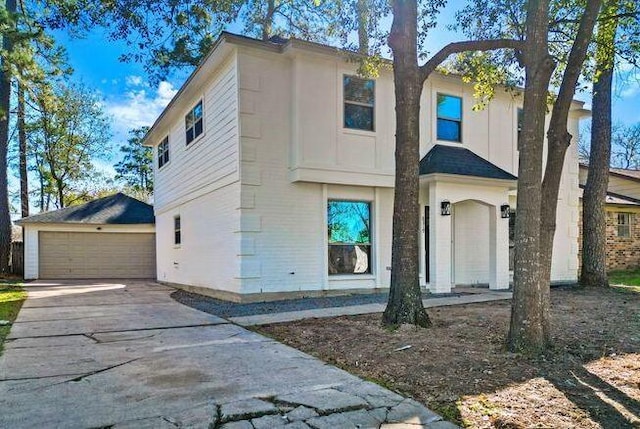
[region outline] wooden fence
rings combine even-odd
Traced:
[[[24,246],[23,242],[17,242],[11,242],[11,273],[15,275],[23,275],[24,271]]]

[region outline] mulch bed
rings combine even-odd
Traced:
[[[554,347],[543,356],[531,358],[507,352],[504,343],[509,321],[510,303],[505,301],[434,308],[428,311],[434,326],[427,329],[403,326],[393,332],[380,326],[380,314],[307,320],[262,326],[259,331],[364,378],[373,380],[391,389],[413,397],[454,423],[476,428],[640,428],[640,294],[615,290],[561,289],[552,291]]]
[[[275,301],[248,303],[235,303],[181,290],[171,293],[171,297],[180,303],[211,314],[226,318],[308,310],[313,309],[342,307],[371,304],[385,304],[388,300],[388,293],[378,293],[299,298]],[[439,294],[423,293],[423,299],[431,299],[467,295],[466,291],[456,293],[443,293]]]

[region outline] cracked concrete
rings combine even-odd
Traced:
[[[283,427],[293,429],[390,427],[425,428],[448,427],[439,417],[418,403],[324,363],[308,355],[221,319],[179,304],[169,297],[171,289],[152,282],[133,281],[124,283],[88,282],[34,283],[26,285],[30,295],[13,327],[0,360],[0,409],[11,411],[0,413],[0,427],[21,428],[43,427],[52,428],[246,428],[250,429]]]

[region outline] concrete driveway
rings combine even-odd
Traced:
[[[173,428],[178,427],[248,429],[287,427],[291,429],[318,428],[418,427],[441,428],[453,427],[419,404],[326,364],[301,352],[216,317],[179,304],[170,298],[171,289],[153,282],[38,282],[27,285],[29,297],[11,331],[0,366],[0,428],[103,428]]]

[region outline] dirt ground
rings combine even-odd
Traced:
[[[403,326],[394,332],[380,326],[380,314],[308,320],[263,326],[259,331],[364,378],[369,379],[420,401],[449,420],[468,428],[640,428],[640,293],[617,290],[560,289],[552,292],[554,347],[542,357],[531,359],[507,352],[504,343],[509,321],[510,303],[505,301],[436,308],[428,310],[434,327],[426,329]]]

